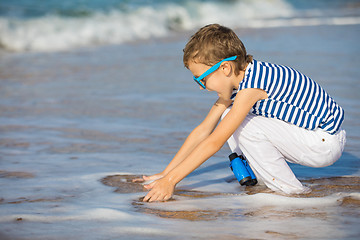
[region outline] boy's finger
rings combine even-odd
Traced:
[[[143,199],[143,202],[148,202],[151,197],[153,194],[152,190],[151,192],[150,190],[145,196]]]
[[[164,201],[168,201],[171,197],[171,195],[166,195],[163,200]]]
[[[136,178],[132,180],[132,182],[137,183],[144,182],[145,181],[144,178]]]
[[[147,195],[150,195],[148,194],[143,198],[143,202],[148,202],[149,198],[151,197]]]
[[[143,202],[151,202],[152,200],[153,198],[154,200],[154,193],[151,191],[144,197]]]
[[[152,189],[156,182],[155,181],[149,184],[144,185],[145,188],[148,189]]]
[[[149,176],[143,176],[143,179],[146,181],[159,180],[157,179],[162,178],[158,175],[153,175]]]
[[[159,193],[154,193],[150,198],[148,201],[149,202],[154,202],[161,201],[161,194]]]
[[[150,178],[152,177],[146,176],[144,175],[143,178],[143,180],[147,181],[152,179]]]

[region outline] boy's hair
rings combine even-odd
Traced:
[[[234,32],[230,29],[226,27],[222,26],[218,24],[211,24],[201,28],[191,37],[189,41],[186,45],[184,49],[183,61],[186,68],[189,68],[190,61],[193,61],[197,63],[201,63],[209,66],[213,65],[222,60],[229,57],[233,56],[237,56],[237,59],[233,62],[235,62],[235,75],[239,74],[240,70],[243,70],[246,66],[246,64],[252,62],[252,56],[247,54],[243,43]]]

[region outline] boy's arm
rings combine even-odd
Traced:
[[[231,100],[227,100],[218,99],[214,105],[213,105],[205,119],[191,132],[173,159],[168,165],[163,172],[164,176],[168,173],[173,169],[187,157],[198,145],[201,142],[209,136],[215,128],[218,123],[220,119],[222,114],[232,102]]]
[[[162,201],[167,200],[172,196],[175,185],[219,150],[228,139],[241,124],[252,107],[258,100],[267,98],[267,95],[265,91],[258,89],[246,89],[239,91],[235,99],[233,107],[213,132],[194,148],[188,156],[162,178],[146,186],[149,189],[153,189],[145,196],[144,201]]]
[[[160,173],[154,175],[148,176],[143,176],[143,180],[156,180],[166,175],[187,157],[198,145],[201,142],[209,136],[216,126],[222,114],[226,109],[232,102],[232,100],[224,100],[219,98],[212,107],[209,112],[205,119],[191,132],[177,153],[171,161],[164,170]],[[137,181],[141,181],[139,178]]]

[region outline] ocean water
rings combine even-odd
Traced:
[[[257,239],[355,239],[359,236],[360,198],[359,180],[360,172],[360,134],[359,111],[360,47],[358,41],[360,34],[360,1],[191,1],[58,1],[18,1],[0,1],[0,239]],[[189,132],[203,119],[217,97],[214,93],[199,90],[190,73],[182,65],[182,50],[191,34],[201,25],[218,21],[234,28],[251,54],[257,59],[291,66],[303,72],[322,85],[327,91],[345,110],[345,121],[343,127],[347,132],[347,144],[343,156],[332,166],[318,169],[291,165],[298,178],[314,189],[314,196],[283,196],[260,190],[245,189],[236,182],[228,165],[229,148],[225,145],[219,152],[181,182],[172,202],[160,203],[142,203],[138,200],[146,194],[123,178],[117,183],[104,184],[103,179],[109,176],[152,174],[162,170],[180,147]]]
[[[163,0],[159,1],[149,0],[112,0],[108,1],[94,0],[85,1],[81,0],[65,0],[61,1],[51,0],[43,1],[33,0],[0,1],[0,47],[12,51],[58,51],[97,45],[117,44],[137,40],[170,36],[181,31],[192,30],[213,22],[224,24],[230,27],[245,27],[256,28],[286,26],[321,25],[327,24],[331,25],[360,24],[359,5],[359,0],[320,0],[316,1],[306,0],[299,1],[291,0],[228,0],[224,1],[208,0]]]

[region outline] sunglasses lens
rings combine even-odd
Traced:
[[[205,85],[199,80],[197,80],[194,76],[194,80],[201,88],[206,89]]]
[[[203,89],[207,88],[205,86],[202,82],[198,81],[197,82]]]

